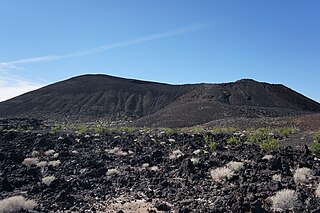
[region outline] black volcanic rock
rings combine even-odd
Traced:
[[[206,123],[216,119],[242,117],[277,117],[320,112],[320,104],[282,85],[262,83],[246,79],[232,83],[216,84],[172,85],[114,77],[105,75],[83,75],[53,84],[0,103],[0,117],[33,117],[57,121],[85,121],[131,119],[135,120],[134,125],[173,126],[189,126]]]

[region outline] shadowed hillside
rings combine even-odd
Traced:
[[[247,117],[272,117],[287,116],[320,112],[320,104],[282,85],[262,83],[247,79],[241,80],[233,83],[215,84],[172,85],[113,77],[105,75],[84,75],[53,84],[0,103],[0,117],[33,117],[52,120],[85,121],[105,120],[109,121],[126,118],[134,119],[133,125],[168,126],[189,126],[206,123],[217,119]]]

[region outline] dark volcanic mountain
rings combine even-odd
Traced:
[[[248,117],[277,117],[320,112],[320,104],[282,85],[257,82],[253,80],[244,79],[233,83],[213,84],[173,85],[113,77],[105,75],[84,75],[53,84],[0,103],[0,117],[32,117],[51,120],[85,121],[106,120],[110,121],[126,118],[132,118],[135,125],[178,126],[190,126],[204,123],[221,118]]]

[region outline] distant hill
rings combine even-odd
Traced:
[[[173,85],[114,77],[106,75],[83,75],[53,84],[0,103],[0,117],[29,117],[57,121],[81,121],[86,122],[100,120],[111,121],[125,119],[132,119],[134,125],[145,126],[170,126],[174,127],[189,126],[206,123],[215,120],[224,118],[255,117],[276,117],[316,113],[320,112],[320,104],[282,85],[263,83],[248,79],[240,80],[232,83],[214,84],[201,84]]]

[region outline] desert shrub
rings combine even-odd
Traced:
[[[273,182],[274,181],[281,182],[282,179],[281,174],[274,174],[272,177]]]
[[[198,149],[194,151],[193,154],[196,155],[200,154],[202,152],[200,151],[202,150]]]
[[[84,134],[88,133],[88,127],[85,125],[80,125],[79,127],[78,125],[77,131],[77,135],[80,136],[84,135]]]
[[[238,171],[244,168],[244,164],[245,163],[232,161],[230,162],[227,164],[226,163],[226,167],[232,170],[233,171]]]
[[[39,151],[33,150],[31,154],[32,157],[34,158],[39,156],[40,155]]]
[[[130,133],[133,133],[137,131],[137,129],[133,127],[121,127],[120,126],[119,131]]]
[[[127,152],[123,151],[118,147],[116,147],[114,148],[109,150],[105,150],[110,154],[113,154],[119,156],[126,156],[129,154]]]
[[[227,144],[240,144],[241,142],[240,138],[236,136],[233,136],[227,139]]]
[[[149,167],[149,163],[143,163],[142,166],[143,169],[145,169]]]
[[[34,209],[37,205],[37,204],[35,201],[31,200],[27,200],[22,196],[15,196],[7,198],[0,200],[0,213],[10,213],[19,212],[23,210],[30,210]]]
[[[312,153],[316,154],[320,154],[320,130],[319,130],[313,133],[313,141],[310,147],[310,148],[312,152]]]
[[[303,168],[299,168],[295,170],[295,172],[293,176],[295,183],[304,183],[308,182],[308,179],[313,176],[313,171],[311,169],[304,167]]]
[[[104,127],[102,125],[98,125],[94,127],[93,130],[96,134],[100,134],[100,135],[104,133],[105,131]]]
[[[108,169],[106,173],[107,176],[120,175],[120,174],[119,170],[112,168],[114,169]]]
[[[269,138],[270,137],[269,132],[270,131],[266,128],[260,128],[250,134],[247,139],[250,142],[258,143],[263,141],[264,140]]]
[[[174,130],[171,128],[164,128],[163,131],[165,132],[166,136],[170,137],[170,136],[174,134]]]
[[[56,160],[54,161],[50,161],[48,162],[48,166],[56,167],[60,165],[61,163],[61,161],[60,160]]]
[[[41,161],[35,165],[38,167],[43,168],[47,166],[48,164],[48,162],[46,161]]]
[[[279,128],[281,129],[277,129],[276,132],[278,132],[282,138],[287,138],[289,135],[294,134],[298,132],[298,129],[294,128]]]
[[[178,149],[179,150],[175,150],[169,155],[169,159],[175,159],[179,158],[185,154],[180,150]]]
[[[229,168],[225,167],[221,167],[210,171],[210,174],[213,180],[217,182],[223,181],[224,179],[228,179],[234,176],[234,171],[233,171]]]
[[[229,130],[226,128],[214,128],[210,129],[210,131],[212,134],[223,133],[228,133]]]
[[[55,134],[60,130],[63,128],[60,126],[52,126],[50,130],[51,135],[52,134]]]
[[[190,161],[195,165],[199,163],[199,158],[191,158]]]
[[[294,190],[284,189],[280,191],[279,191],[273,196],[271,198],[272,204],[272,208],[275,210],[286,211],[284,210],[292,209],[296,208],[299,204],[299,201],[297,193]]]
[[[49,150],[48,150],[43,153],[47,156],[50,156],[54,154],[55,152],[55,150],[51,150],[53,149]]]
[[[267,138],[269,139],[264,139],[261,144],[261,147],[267,151],[278,151],[280,148],[280,141],[278,139],[271,137]]]
[[[48,186],[56,179],[54,176],[47,176],[42,178],[42,183],[43,183]]]
[[[158,166],[153,166],[148,169],[151,171],[152,171],[156,172],[160,170]]]
[[[37,158],[25,158],[22,163],[24,165],[30,167],[28,166],[37,165],[39,163],[39,159]]]
[[[268,154],[270,155],[266,155],[261,159],[264,160],[271,160],[273,157],[273,155],[272,155]]]
[[[316,196],[320,198],[320,182],[317,187],[315,192]]]
[[[205,134],[204,137],[205,142],[208,147],[212,150],[216,150],[217,146],[217,142],[214,141],[214,139],[213,135],[207,134]]]

